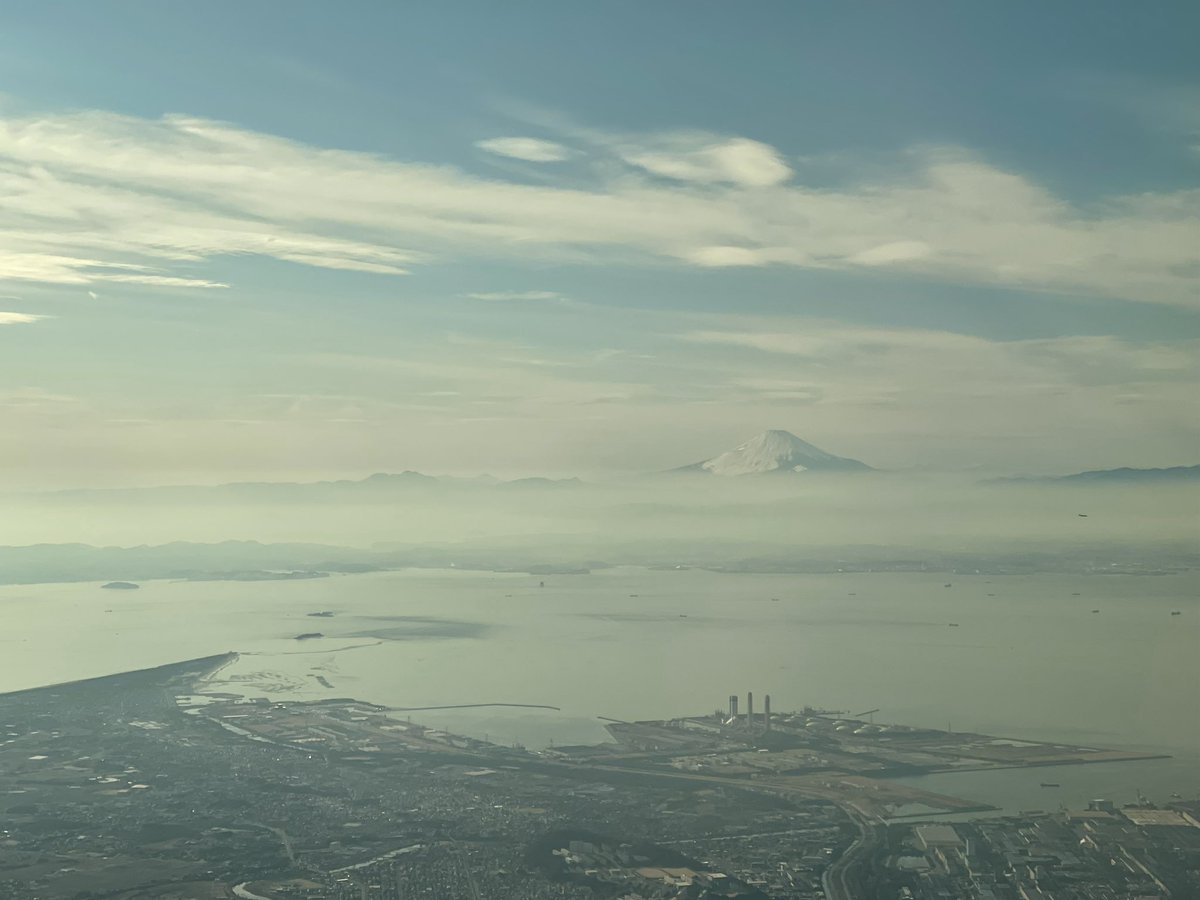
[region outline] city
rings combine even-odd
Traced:
[[[241,898],[245,900],[398,900],[402,898],[574,898],[597,897],[896,898],[1187,897],[1200,883],[1200,805],[1184,802],[1122,810],[1100,799],[1090,809],[989,818],[977,803],[888,784],[889,774],[979,766],[1103,764],[1132,754],[880,725],[832,711],[771,712],[769,697],[755,714],[752,695],[710,715],[659,722],[610,722],[611,744],[528,751],[430,729],[374,705],[348,699],[289,703],[204,691],[204,680],[236,658],[228,655],[0,697],[0,890],[20,898]]]

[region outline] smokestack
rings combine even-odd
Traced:
[[[734,694],[729,696],[729,720],[736,720],[738,713],[738,695]]]
[[[748,692],[747,697],[747,725],[752,727],[753,723],[754,709],[753,694],[752,692]]]
[[[771,712],[770,695],[764,695],[764,728],[769,731],[771,727]]]

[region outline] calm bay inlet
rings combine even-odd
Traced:
[[[1193,665],[1200,613],[1195,575],[987,575],[898,574],[766,575],[624,568],[557,576],[419,569],[281,582],[143,582],[139,591],[101,591],[95,583],[0,586],[0,601],[10,613],[0,656],[0,689],[8,692],[236,650],[240,656],[206,683],[205,690],[280,700],[353,698],[398,709],[393,715],[481,739],[536,747],[607,740],[602,717],[630,721],[707,713],[732,693],[769,692],[780,710],[810,706],[853,713],[874,708],[873,721],[1161,754],[1171,758],[1111,764],[932,775],[911,779],[913,785],[1006,808],[1055,808],[1101,796],[1131,802],[1138,791],[1158,800],[1200,792],[1200,728]],[[321,637],[296,641],[316,621]]]

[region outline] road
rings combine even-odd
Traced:
[[[850,874],[861,862],[872,854],[877,843],[877,828],[861,818],[853,808],[843,805],[843,809],[851,818],[859,829],[859,836],[847,849],[825,872],[822,878],[822,885],[827,900],[856,900],[860,895],[853,889]]]
[[[466,856],[461,843],[456,840],[452,840],[451,843],[455,851],[462,875],[467,882],[472,894],[473,900],[484,900],[476,882],[474,876],[470,863]]]

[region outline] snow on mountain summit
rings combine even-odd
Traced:
[[[683,471],[700,471],[722,476],[733,476],[782,472],[823,471],[863,471],[871,468],[858,460],[835,456],[784,430],[768,430],[733,449],[705,461],[684,467]]]

